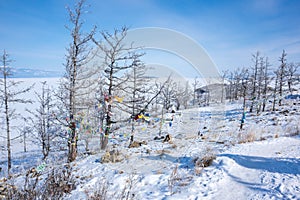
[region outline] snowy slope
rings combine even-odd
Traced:
[[[80,186],[65,199],[86,199],[88,194],[92,195],[95,190],[106,184],[109,199],[118,199],[126,189],[130,197],[137,199],[259,199],[300,199],[300,189],[298,185],[300,179],[300,137],[281,137],[277,138],[267,137],[270,133],[266,130],[261,136],[265,136],[270,139],[248,143],[231,145],[225,142],[230,139],[220,134],[216,137],[212,131],[206,133],[207,139],[198,137],[196,133],[202,122],[192,123],[195,119],[195,110],[188,110],[183,112],[182,119],[174,127],[173,134],[175,135],[172,144],[150,141],[147,145],[134,149],[123,148],[121,142],[117,148],[128,157],[122,162],[104,164],[98,163],[102,154],[97,154],[77,162],[75,168],[77,177],[82,177]],[[203,168],[196,165],[194,160],[203,156],[216,154],[216,158],[211,167]],[[184,138],[177,139],[176,136],[183,134],[185,132]],[[145,133],[153,136],[153,132]],[[278,132],[279,136],[286,133]],[[271,126],[267,129],[272,131]],[[207,121],[212,118],[208,116]],[[230,110],[234,107],[229,106]],[[205,107],[202,112],[206,111]]]
[[[190,164],[190,159],[179,161],[172,157],[163,157],[165,165],[161,165],[159,158],[140,158],[140,161],[136,161],[136,165],[131,165],[131,169],[127,164],[112,167],[95,162],[98,156],[92,156],[78,163],[76,168],[79,170],[77,174],[83,177],[92,177],[88,182],[83,184],[76,190],[72,192],[67,199],[86,199],[85,191],[91,191],[97,188],[97,183],[103,183],[104,176],[109,182],[109,189],[111,189],[111,196],[115,198],[115,192],[121,191],[125,186],[128,180],[129,174],[120,174],[121,170],[132,170],[136,167],[141,169],[131,175],[135,185],[130,193],[135,194],[136,199],[300,199],[300,193],[299,183],[300,179],[300,137],[292,138],[283,137],[277,139],[238,145],[218,155],[212,166],[204,169],[199,175],[195,175],[193,169],[178,168],[177,177],[173,184],[174,195],[171,191],[170,181],[172,180],[172,170],[177,166]]]
[[[239,126],[242,113],[241,102],[232,103],[224,105],[196,108],[181,111],[174,119],[172,126],[168,123],[162,123],[162,135],[172,134],[172,142],[164,143],[160,140],[153,140],[158,135],[160,127],[160,120],[149,124],[145,123],[137,124],[135,137],[136,141],[147,141],[139,148],[128,148],[130,127],[124,124],[109,137],[109,151],[117,151],[121,156],[120,162],[101,163],[101,159],[107,152],[99,150],[99,134],[92,137],[90,145],[91,155],[85,153],[83,142],[79,142],[79,154],[77,160],[72,163],[73,175],[76,182],[76,189],[65,195],[64,199],[87,199],[103,189],[107,191],[105,195],[107,199],[234,199],[300,199],[300,170],[299,166],[300,158],[300,107],[299,100],[289,100],[275,112],[266,112],[259,115],[247,113],[244,129],[239,132]],[[13,142],[13,172],[17,174],[13,180],[21,188],[24,184],[24,175],[28,169],[39,166],[42,162],[40,149],[32,145],[27,153],[22,153],[22,146],[20,142]],[[66,151],[55,148],[46,161],[46,166],[40,178],[42,187],[46,176],[55,167],[61,167],[66,160]],[[1,151],[0,158],[1,176],[5,177],[6,159],[6,151]],[[211,166],[203,168],[200,160],[204,158],[214,158]],[[40,87],[40,79],[27,79],[28,83],[36,83],[36,92]],[[52,79],[48,82],[55,87],[58,79]],[[24,110],[23,106],[15,107],[19,110]],[[29,105],[28,109],[34,109],[34,105]],[[34,97],[34,90],[29,96]]]
[[[201,189],[203,193],[196,195],[200,197],[205,196],[205,192],[208,194],[207,198],[210,199],[300,199],[300,189],[299,185],[300,179],[300,137],[292,138],[283,137],[281,138],[264,141],[238,145],[228,150],[221,154],[219,154],[213,166],[206,169],[202,177],[196,181],[194,187]],[[219,177],[216,180],[215,176]]]

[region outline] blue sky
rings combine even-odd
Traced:
[[[172,29],[184,33],[199,43],[207,52],[220,70],[229,69],[251,65],[251,55],[258,50],[264,55],[268,56],[274,68],[279,64],[278,59],[283,49],[288,53],[288,62],[300,62],[300,1],[296,0],[169,0],[113,0],[107,1],[87,0],[90,5],[89,12],[84,16],[87,30],[95,24],[99,30],[106,30],[111,31],[115,28],[119,28],[125,25],[130,28],[157,27]],[[70,41],[70,37],[65,27],[68,23],[68,17],[65,7],[73,4],[75,0],[0,0],[0,50],[6,49],[14,60],[13,66],[19,67],[40,68],[51,70],[63,70],[65,49]]]

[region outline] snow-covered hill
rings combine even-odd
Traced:
[[[169,143],[162,140],[154,140],[160,131],[161,121],[153,116],[151,123],[139,123],[136,128],[135,140],[141,142],[141,146],[134,148],[128,148],[130,127],[125,123],[109,137],[108,151],[99,150],[99,135],[92,135],[89,139],[89,152],[85,151],[84,142],[80,140],[79,146],[79,155],[76,161],[69,166],[66,162],[66,149],[53,149],[47,161],[42,161],[42,156],[39,149],[35,146],[27,152],[13,151],[13,169],[14,175],[10,183],[14,183],[20,190],[24,187],[26,171],[32,168],[39,169],[39,182],[37,191],[44,192],[46,183],[50,174],[58,169],[62,170],[66,184],[72,184],[64,195],[63,199],[97,199],[102,195],[103,199],[245,199],[300,199],[300,188],[298,184],[300,180],[300,104],[299,99],[284,99],[284,105],[274,112],[265,112],[259,115],[246,113],[246,121],[242,131],[238,130],[243,111],[240,102],[183,110],[175,115],[171,127],[169,121],[163,121],[161,132],[164,137],[168,132],[173,137]],[[1,176],[5,176],[5,170],[7,162],[5,151],[0,153]],[[22,149],[21,143],[14,143],[14,148]],[[27,177],[34,182],[34,174]],[[65,173],[72,168],[72,174]],[[55,84],[57,80],[53,79],[51,83]],[[104,162],[104,158],[108,158],[109,162]]]
[[[257,117],[249,116],[248,122],[244,131],[238,131],[239,111],[235,105],[228,105],[225,110],[225,115],[232,117],[225,120],[225,125],[219,120],[224,113],[221,108],[204,108],[182,111],[182,118],[176,120],[171,128],[165,127],[166,131],[171,132],[173,136],[172,142],[164,143],[152,140],[157,131],[141,125],[140,132],[136,137],[140,140],[146,140],[147,144],[138,148],[128,149],[125,143],[119,141],[112,149],[119,151],[121,155],[125,155],[121,162],[100,164],[100,160],[106,152],[90,156],[77,162],[74,166],[76,176],[83,177],[79,186],[66,197],[66,199],[86,199],[88,195],[92,196],[95,192],[95,188],[99,190],[105,185],[108,199],[118,198],[122,192],[128,194],[130,198],[139,199],[274,199],[300,199],[300,189],[298,185],[300,179],[300,136],[289,137],[299,134],[299,128],[300,115],[296,113],[288,115],[276,113],[271,113]],[[213,159],[212,165],[203,169],[206,160]],[[203,135],[199,137],[197,132],[200,128]],[[248,141],[252,143],[243,143]]]

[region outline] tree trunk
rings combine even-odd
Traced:
[[[286,54],[284,50],[283,49],[282,56],[280,58],[281,66],[280,64],[279,75],[279,97],[280,95],[279,100],[279,106],[283,105],[282,104],[283,89],[285,74],[286,76],[286,58],[285,58],[287,54]]]
[[[12,118],[13,118],[12,114],[12,110],[10,110],[10,108],[9,104],[12,103],[30,103],[31,101],[16,97],[19,95],[28,92],[31,88],[32,86],[28,88],[22,90],[18,90],[16,89],[17,85],[21,83],[16,81],[11,82],[7,79],[11,75],[11,71],[7,66],[11,61],[12,60],[8,60],[8,54],[6,54],[5,49],[2,57],[1,60],[3,66],[0,70],[0,71],[3,76],[3,83],[0,84],[3,85],[3,90],[1,90],[2,94],[0,94],[0,99],[3,103],[4,107],[5,122],[6,128],[7,152],[7,172],[9,177],[10,175],[10,171],[12,167],[11,148],[11,136],[10,123]],[[13,92],[9,92],[11,91],[7,89],[10,88],[14,88]]]
[[[272,111],[275,111],[276,100],[277,88],[278,81],[278,77],[276,76],[278,76],[276,73],[275,88],[274,86],[273,98],[273,102]]]
[[[267,96],[268,84],[268,68],[269,66],[268,57],[266,57],[265,63],[264,82],[263,97],[262,112],[266,111],[265,110],[267,100]]]
[[[7,142],[7,158],[8,162],[7,167],[8,176],[10,174],[10,170],[12,165],[11,162],[11,145],[10,140],[11,142],[10,135],[10,121],[9,112],[8,97],[9,99],[7,88],[7,81],[6,58],[6,54],[4,51],[3,60],[3,68],[4,66],[3,72],[4,78],[3,76],[4,82],[4,96],[5,112],[6,124]]]
[[[103,143],[101,145],[101,149],[103,150],[107,147],[109,134],[110,134],[112,122],[111,119],[112,106],[111,105],[112,98],[113,80],[113,76],[114,72],[113,67],[114,62],[110,65],[109,82],[108,94],[107,101],[107,105],[108,103],[106,114],[106,125],[105,132],[103,140]]]
[[[24,132],[23,135],[23,142],[24,152],[27,152],[26,139],[26,134],[28,133]]]
[[[76,126],[74,121],[71,121],[70,125],[69,129],[70,127],[71,132],[71,136],[68,142],[69,151],[68,156],[68,162],[72,162],[76,159],[77,153],[77,142],[76,129],[75,131],[76,127]]]
[[[5,78],[5,84],[4,82],[5,86],[5,109],[6,121],[6,125],[7,141],[7,154],[8,166],[8,170],[7,168],[8,175],[10,174],[10,170],[12,165],[11,162],[11,147],[10,140],[11,142],[10,135],[10,123],[8,103],[8,98],[6,88],[6,76]]]
[[[252,92],[251,96],[252,100],[249,111],[251,113],[253,112],[253,108],[256,100],[257,99],[256,96],[256,86],[258,71],[259,54],[259,53],[260,52],[256,52],[255,56],[254,54],[253,56],[255,64],[254,69],[253,79]]]

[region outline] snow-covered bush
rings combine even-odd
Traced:
[[[138,178],[139,177],[134,174],[130,174],[125,180],[122,180],[122,183],[123,187],[120,187],[118,191],[115,191],[113,187],[114,184],[109,182],[105,179],[98,181],[93,188],[94,189],[85,190],[85,194],[87,195],[87,199],[92,200],[108,200],[113,199],[132,200],[136,199],[136,196],[134,192],[134,188],[136,185]]]
[[[171,194],[172,195],[179,191],[180,187],[183,187],[189,185],[192,179],[192,176],[187,174],[186,171],[182,170],[178,168],[178,165],[176,165],[172,171],[169,178],[168,179],[168,184],[169,190]]]
[[[52,198],[50,199],[60,199],[65,195],[63,194],[70,193],[74,188],[75,190],[75,180],[73,176],[72,175],[72,169],[69,165],[65,165],[60,167],[54,168],[52,170],[48,175],[47,179],[45,180],[43,193],[42,194],[42,199],[46,199],[50,197]]]
[[[111,199],[108,196],[107,192],[108,192],[109,183],[108,182],[104,180],[105,181],[98,182],[96,186],[95,186],[93,191],[92,192],[91,194],[87,189],[85,192],[88,197],[89,200],[104,200]]]
[[[28,170],[24,178],[24,183],[18,181],[10,180],[12,182],[16,182],[16,184],[10,184],[6,183],[7,188],[7,192],[5,194],[6,199],[61,199],[66,193],[70,193],[75,187],[75,180],[72,175],[72,171],[71,166],[68,165],[54,168],[48,173],[46,178],[42,180],[42,174],[38,172],[35,168]]]
[[[212,151],[214,150],[207,146],[203,154],[195,156],[194,157],[193,162],[195,170],[195,174],[198,175],[202,172],[202,169],[206,167],[211,166],[216,157],[216,152]]]
[[[241,133],[239,134],[238,138],[238,142],[239,144],[244,143],[252,142],[256,140],[256,136],[255,132],[251,131],[243,133]]]

